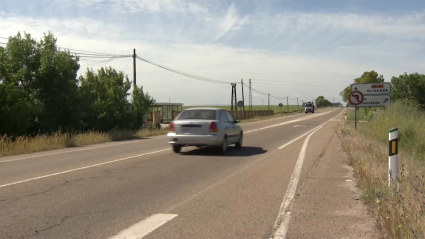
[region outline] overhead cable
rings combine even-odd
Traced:
[[[224,84],[239,84],[237,83],[229,82],[216,80],[198,76],[188,73],[168,67],[140,57],[138,56],[136,56],[136,58],[142,61],[156,66],[165,70],[173,72],[180,75],[188,77],[194,79],[202,81],[211,83]]]

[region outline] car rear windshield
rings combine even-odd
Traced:
[[[217,119],[216,118],[216,111],[214,110],[185,110],[187,111],[183,111],[181,115],[180,115],[178,119],[180,120],[191,119],[213,120]]]
[[[312,104],[306,104],[306,107],[312,107]]]

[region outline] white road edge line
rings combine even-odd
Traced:
[[[309,140],[312,135],[323,127],[323,125],[333,120],[342,114],[344,111],[341,112],[341,113],[319,126],[308,132],[306,134],[310,133],[305,140],[302,147],[298,158],[286,192],[280,208],[278,216],[276,220],[273,228],[277,228],[276,232],[272,236],[271,238],[276,239],[285,239],[289,225],[289,221],[291,213],[292,212],[288,211],[290,205],[294,198],[300,174],[305,157],[308,144]],[[297,138],[278,148],[280,149],[283,148],[294,142],[298,139],[304,136],[305,134]]]
[[[10,186],[27,182],[36,180],[50,177],[68,173],[86,169],[105,165],[122,161],[130,159],[144,156],[161,152],[168,151],[171,149],[162,149],[164,150],[160,150],[142,154],[132,156],[114,160],[96,164],[78,168],[73,169],[60,172],[42,176],[32,178],[15,182],[6,184],[0,185],[0,188],[2,188]]]
[[[132,156],[124,158],[114,160],[96,164],[78,168],[73,169],[60,172],[42,176],[37,177],[19,181],[11,183],[0,185],[0,188],[2,188],[27,182],[36,180],[50,177],[68,173],[72,172],[100,166],[117,162],[123,161],[129,159],[135,158],[157,153],[167,151],[171,149],[162,149],[164,150],[160,150],[142,154]],[[294,140],[284,145],[285,147],[290,144],[296,141]],[[339,116],[340,114],[337,115],[337,116],[331,119],[331,120]],[[328,111],[324,114],[329,113]],[[299,136],[297,139],[300,138]],[[334,111],[329,111],[332,112]]]
[[[48,156],[63,154],[67,153],[71,153],[90,150],[95,149],[117,146],[134,143],[140,143],[139,139],[138,141],[127,142],[117,143],[109,145],[104,145],[96,147],[91,147],[73,150],[64,151],[55,153],[44,154],[40,155],[30,156],[26,157],[0,161],[0,164],[3,163],[18,161],[27,159],[38,158]],[[245,134],[248,133],[273,127],[284,125],[309,119],[304,116],[298,119],[285,122],[282,123],[256,129],[249,131],[245,132]],[[334,111],[330,111],[328,112],[320,113],[316,116],[310,118],[318,117],[322,115],[327,114]],[[166,137],[154,137],[156,138],[146,139],[143,141],[150,140],[163,139]]]
[[[286,147],[296,141],[315,130],[329,122],[332,121],[340,115],[341,113],[339,114],[335,117],[316,127],[300,136],[279,147],[278,148],[278,149],[282,149]]]
[[[143,238],[155,230],[173,219],[179,215],[176,214],[154,214],[146,219],[141,221],[126,229],[114,236],[109,238],[110,239],[139,239]]]
[[[280,209],[278,217],[275,223],[275,229],[279,224],[279,226],[272,238],[277,239],[282,239],[286,238],[286,234],[288,229],[290,216],[291,211],[287,211],[293,200],[295,195],[300,175],[303,164],[306,154],[306,152],[309,140],[312,135],[324,126],[320,126],[309,134],[305,140],[302,147],[298,158],[292,175],[282,203]]]

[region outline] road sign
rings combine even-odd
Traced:
[[[238,101],[237,104],[238,107],[241,108],[244,106],[244,102],[242,101]]]
[[[390,95],[365,95],[364,98],[363,102],[360,104],[356,106],[360,107],[380,107],[389,106],[391,102],[391,98]]]
[[[280,107],[283,107],[283,104],[281,103],[280,102],[278,106]]]
[[[359,106],[364,100],[364,95],[359,91],[352,91],[349,95],[349,97],[348,98],[350,103],[355,106]]]
[[[387,95],[391,93],[391,84],[388,82],[384,82],[382,83],[374,83],[356,84],[352,84],[351,86],[351,90],[354,91],[359,91],[364,95],[374,95],[387,94]]]

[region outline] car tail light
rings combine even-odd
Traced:
[[[169,132],[174,132],[174,122],[170,122],[169,127]]]
[[[218,128],[216,123],[215,122],[211,122],[209,129],[209,132],[218,132]]]

